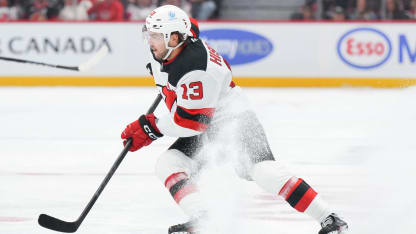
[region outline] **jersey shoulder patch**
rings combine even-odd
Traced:
[[[168,81],[172,86],[176,87],[180,79],[186,74],[190,72],[195,70],[199,70],[206,71],[207,67],[207,57],[208,55],[206,49],[203,44],[201,40],[198,40],[194,42],[187,41],[187,44],[178,56],[171,62],[167,64],[163,64],[163,72],[168,72]]]

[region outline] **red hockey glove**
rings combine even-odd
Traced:
[[[131,147],[129,151],[133,152],[143,147],[148,145],[158,138],[163,136],[158,129],[155,123],[156,119],[153,113],[146,115],[142,115],[139,120],[135,121],[128,125],[121,135],[121,138],[124,139],[123,144],[126,144],[127,139],[132,138],[133,142]]]

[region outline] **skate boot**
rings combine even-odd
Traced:
[[[197,234],[196,229],[196,221],[192,220],[187,222],[186,223],[174,225],[169,228],[168,230],[168,234]]]
[[[319,232],[319,234],[342,234],[347,233],[348,229],[348,227],[347,223],[339,218],[336,214],[333,213],[329,215],[321,224],[322,229]]]

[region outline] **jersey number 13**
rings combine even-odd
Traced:
[[[189,83],[189,85],[183,84],[180,86],[182,87],[184,91],[182,97],[183,99],[188,100],[189,98],[193,100],[198,100],[203,98],[203,89],[202,82],[200,81],[196,82]],[[188,94],[189,91],[189,96]]]

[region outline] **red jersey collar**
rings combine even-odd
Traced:
[[[180,48],[180,50],[177,55],[176,55],[171,59],[169,60],[165,60],[163,63],[163,65],[167,65],[173,62],[183,50],[187,45],[185,42]]]

